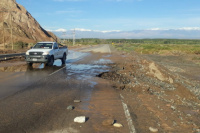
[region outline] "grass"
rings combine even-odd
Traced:
[[[168,53],[177,54],[182,54],[180,53],[189,54],[200,54],[200,45],[196,44],[135,44],[131,43],[133,44],[125,44],[115,45],[115,47],[119,50],[125,51],[128,52],[134,51],[139,53],[146,54],[170,54]]]

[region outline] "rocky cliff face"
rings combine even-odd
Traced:
[[[47,31],[43,29],[40,25],[31,15],[23,6],[18,4],[15,0],[1,0],[0,5],[0,43],[3,43],[3,30],[4,32],[5,39],[4,39],[6,43],[9,43],[11,39],[10,40],[11,32],[10,28],[13,27],[12,29],[13,35],[13,41],[15,42],[20,41],[27,42],[31,42],[33,43],[39,41],[57,41],[58,39],[54,34]],[[12,11],[13,12],[8,12],[8,11]],[[4,27],[4,31],[3,29]]]

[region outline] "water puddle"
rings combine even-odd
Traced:
[[[13,65],[5,66],[0,67],[0,72],[22,72],[31,71],[44,70],[44,71],[48,70],[53,67],[53,71],[54,69],[55,71],[57,66],[57,69],[61,69],[59,68],[64,66],[63,65],[60,59],[56,59],[58,60],[55,60],[53,66],[49,67],[46,67],[44,63],[34,63],[32,67],[28,67],[25,63],[25,62],[22,63],[18,65],[14,65],[13,63]],[[89,55],[89,53],[76,52],[74,51],[69,50],[69,54],[68,54],[66,62],[67,64],[75,62]]]
[[[108,67],[104,65],[99,65],[83,64],[71,64],[71,65],[67,67],[68,74],[68,78],[72,78],[70,77],[80,80],[88,80],[90,78],[94,77],[100,73],[107,71]]]
[[[104,59],[100,59],[94,62],[91,63],[93,64],[74,64],[71,62],[75,61],[74,62],[79,60],[83,58],[84,57],[89,55],[89,53],[82,53],[76,52],[71,55],[70,58],[72,58],[67,61],[68,63],[66,69],[67,73],[66,80],[70,80],[74,79],[78,81],[81,85],[79,89],[80,89],[81,93],[81,100],[82,102],[80,106],[80,109],[85,110],[89,110],[89,106],[93,91],[94,90],[96,85],[97,85],[96,79],[96,75],[98,75],[103,72],[107,72],[109,67],[104,64],[108,64],[113,62],[110,60]],[[69,63],[70,61],[71,63]]]
[[[89,110],[88,108],[91,97],[93,90],[97,84],[96,79],[96,75],[98,75],[103,72],[107,72],[108,70],[108,66],[104,65],[106,64],[113,63],[109,60],[103,58],[96,61],[91,64],[76,64],[78,61],[91,55],[91,53],[78,52],[70,50],[68,56],[67,55],[66,66],[61,64],[62,63],[60,59],[54,61],[54,62],[53,66],[47,66],[46,67],[44,63],[34,63],[32,67],[29,66],[25,64],[9,66],[7,67],[0,67],[0,71],[3,79],[3,74],[5,78],[6,73],[4,72],[12,72],[8,74],[6,79],[13,78],[12,80],[15,81],[15,85],[19,86],[19,89],[22,89],[22,84],[25,88],[28,85],[33,83],[37,81],[62,68],[65,67],[66,76],[66,80],[70,81],[73,80],[77,81],[78,87],[76,88],[80,89],[81,93],[81,100],[83,101],[81,105],[81,109],[85,110]],[[9,84],[5,83],[6,88],[14,89],[13,88],[14,85],[9,86],[7,85]],[[19,77],[17,78],[12,77],[15,74]],[[16,72],[20,72],[20,74],[18,73]],[[77,85],[73,86],[76,87]],[[10,74],[11,76],[8,75]],[[23,84],[26,83],[25,85]]]
[[[99,60],[94,62],[94,64],[109,64],[114,63],[110,60],[106,59],[99,59]]]
[[[95,80],[96,75],[97,75],[103,72],[107,71],[108,67],[104,65],[100,65],[82,64],[72,64],[66,68],[67,70],[67,78],[66,80],[76,79],[80,84],[81,82],[81,87],[79,88],[81,92],[81,101],[82,99],[81,109],[85,110],[89,110],[89,104],[93,90],[97,84],[97,82]],[[83,86],[85,87],[82,87]]]
[[[72,63],[77,61],[89,55],[90,55],[90,53],[76,52],[71,50],[70,49],[67,57],[67,61],[65,62],[70,63]]]
[[[111,57],[113,55],[104,55],[106,56],[102,56],[105,57]]]

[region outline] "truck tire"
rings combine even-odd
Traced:
[[[66,62],[66,54],[64,52],[62,59],[61,57],[62,64],[65,64]]]
[[[32,67],[33,63],[27,63],[28,66]]]
[[[49,60],[46,64],[46,66],[53,66],[54,61],[54,57],[52,55]]]

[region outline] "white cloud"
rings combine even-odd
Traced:
[[[200,27],[182,27],[184,28],[179,28],[175,30],[200,30]]]
[[[155,31],[164,30],[169,30],[171,29],[163,28],[151,28],[149,29],[144,29],[147,30],[151,30]]]
[[[46,29],[47,31],[56,32],[66,32],[68,30],[61,28],[60,29],[54,30]]]
[[[162,28],[155,28],[145,29],[147,30],[158,31],[171,30],[187,30],[185,31],[194,30],[200,30],[200,27],[183,27],[179,28],[170,28],[166,29]]]
[[[76,31],[89,31],[98,32],[105,33],[116,32],[120,32],[120,30],[102,30],[104,31],[98,30],[94,30],[81,28],[75,28]],[[73,30],[75,29],[70,29]]]
[[[105,31],[98,31],[103,33],[116,32],[120,32],[120,30],[109,30]]]
[[[88,32],[93,32],[108,33],[120,33],[118,32],[125,33],[137,31],[143,31],[141,32],[147,31],[145,32],[150,31],[161,31],[176,30],[190,31],[194,31],[196,30],[200,31],[200,27],[183,27],[181,28],[173,28],[169,29],[163,28],[154,28],[148,29],[134,30],[130,31],[114,30],[95,30],[80,28],[69,29],[71,30],[69,31],[73,31],[75,29],[75,31]],[[55,30],[47,29],[46,29],[47,31],[56,32],[66,32],[67,30],[63,28],[60,28]]]
[[[48,31],[53,32],[53,30],[47,29],[44,30]]]
[[[78,28],[75,28],[76,31],[93,31],[89,29]],[[75,29],[70,29],[73,30]]]
[[[200,33],[200,27],[182,27],[184,28],[169,29],[155,28],[143,30],[122,31],[118,30],[106,30],[108,31],[102,30],[95,30],[80,28],[75,28],[76,32],[76,37],[79,38],[103,38],[107,39],[112,38],[112,39],[116,38],[133,39],[152,38],[169,38],[174,39],[172,38],[181,39],[199,39]],[[63,32],[67,31],[65,37],[68,38],[72,38],[72,34],[74,29],[69,30],[61,29],[63,28],[52,31],[53,32],[58,35],[58,36],[63,37]]]
[[[85,1],[83,0],[54,0],[52,1],[59,2],[66,2],[64,1],[69,2],[76,2]]]
[[[152,28],[150,29],[146,29],[149,30],[157,31],[160,30],[164,30],[160,28]],[[167,28],[166,30],[168,30]]]

